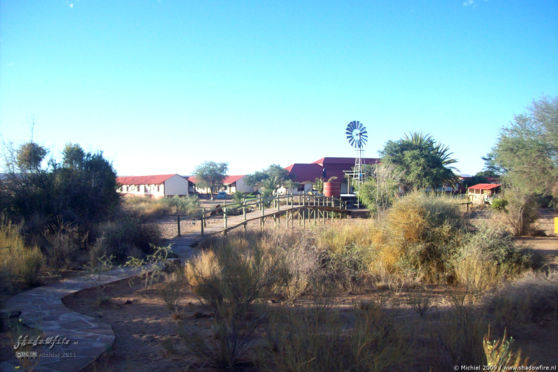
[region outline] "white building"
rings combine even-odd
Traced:
[[[253,187],[249,186],[246,182],[245,175],[233,175],[227,176],[223,179],[222,185],[218,191],[224,191],[228,194],[233,194],[236,192],[246,193],[250,193],[254,191]],[[195,176],[190,176],[192,177],[188,177],[188,181],[193,184],[196,192],[204,194],[208,194],[210,192],[208,188],[204,188],[197,185],[197,181]]]
[[[169,174],[165,175],[135,176],[121,177],[117,177],[117,184],[119,185],[118,192],[126,196],[140,196],[154,198],[160,198],[174,196],[188,196],[189,192],[188,188],[189,184],[187,179],[177,174]]]

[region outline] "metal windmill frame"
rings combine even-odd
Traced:
[[[368,136],[366,128],[360,121],[351,121],[346,128],[346,136],[350,145],[355,148],[357,155],[355,158],[355,164],[352,170],[344,172],[348,178],[352,177],[353,184],[361,185],[365,181],[362,166],[362,154],[364,150],[364,146],[367,142]],[[350,183],[349,181],[347,193],[350,191]]]

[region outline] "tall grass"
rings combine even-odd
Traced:
[[[538,323],[547,321],[558,320],[558,278],[554,274],[546,275],[539,273],[528,272],[519,279],[513,282],[506,284],[493,294],[486,298],[486,303],[487,309],[494,319],[493,323],[496,329],[500,331],[507,329],[513,332],[520,324]]]
[[[125,210],[146,219],[154,219],[172,215],[193,215],[199,210],[199,201],[197,196],[181,197],[175,196],[170,198],[153,199],[142,197],[128,197],[123,199],[123,205]]]
[[[459,248],[453,260],[457,281],[467,287],[471,292],[479,294],[488,289],[492,288],[505,279],[513,277],[528,269],[540,267],[540,257],[528,249],[520,249],[515,246],[509,233],[498,227],[494,227],[484,224],[475,232],[466,235],[464,245]]]
[[[0,224],[0,291],[10,291],[14,285],[22,283],[26,285],[32,285],[38,283],[39,274],[44,262],[44,257],[39,248],[35,246],[31,247],[26,245],[19,231],[19,227],[9,222],[3,220]]]
[[[410,355],[410,344],[405,338],[401,329],[375,305],[366,304],[355,309],[353,326],[347,325],[337,312],[324,303],[315,307],[300,309],[278,309],[272,312],[269,322],[266,326],[266,344],[260,352],[259,359],[261,368],[265,370],[298,371],[374,371],[397,370],[405,365]]]

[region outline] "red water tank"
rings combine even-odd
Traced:
[[[329,197],[333,196],[338,198],[340,197],[341,187],[341,183],[337,181],[332,181],[328,182],[324,182],[323,188],[324,194],[324,196]]]

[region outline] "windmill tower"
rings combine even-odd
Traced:
[[[346,136],[348,141],[351,146],[355,148],[357,155],[355,158],[355,164],[352,172],[347,172],[346,171],[347,175],[352,175],[353,180],[353,184],[360,185],[364,180],[362,168],[362,154],[366,143],[368,138],[367,131],[365,127],[361,122],[357,121],[352,121],[347,125],[346,130]]]

